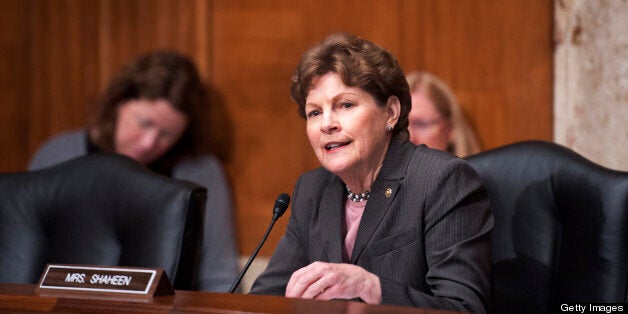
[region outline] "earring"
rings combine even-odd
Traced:
[[[387,133],[391,133],[393,129],[393,127],[389,125],[390,126],[386,126],[386,131]]]

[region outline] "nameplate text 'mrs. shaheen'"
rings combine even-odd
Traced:
[[[134,298],[151,297],[160,295],[173,294],[174,291],[165,273],[162,269],[111,266],[69,265],[47,264],[35,290],[40,294],[70,295],[88,297],[92,296],[99,297],[107,296],[112,297],[129,297]]]

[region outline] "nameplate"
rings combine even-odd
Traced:
[[[54,264],[47,264],[36,288],[38,294],[70,295],[88,297],[92,296],[99,297],[120,297],[141,298],[162,295],[173,294],[174,291],[165,273],[162,269],[110,266],[62,265]]]

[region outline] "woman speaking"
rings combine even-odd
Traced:
[[[301,175],[294,189],[292,211],[288,226],[266,269],[254,283],[251,293],[282,295],[289,297],[322,299],[353,299],[372,304],[392,304],[483,313],[490,312],[491,269],[490,252],[490,234],[493,224],[487,195],[477,174],[466,162],[447,153],[412,144],[408,140],[408,113],[411,107],[411,98],[405,76],[393,55],[373,43],[346,33],[332,34],[303,54],[293,77],[290,96],[297,103],[300,115],[306,119],[306,134],[322,167]]]

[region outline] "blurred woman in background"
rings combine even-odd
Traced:
[[[424,144],[431,148],[447,151],[459,157],[464,157],[480,152],[480,147],[475,133],[467,121],[454,95],[446,84],[432,74],[425,72],[411,72],[407,77],[412,99],[412,109],[409,115],[409,123],[410,141],[417,145]]]
[[[95,113],[90,119],[86,128],[60,134],[47,141],[35,154],[29,166],[30,170],[48,167],[76,157],[99,152],[113,152],[128,156],[152,170],[171,177],[194,182],[208,189],[201,254],[195,287],[200,290],[223,292],[228,290],[238,271],[236,249],[232,224],[232,202],[228,182],[219,160],[211,154],[209,145],[205,141],[207,133],[203,126],[207,123],[209,105],[207,91],[193,62],[187,57],[173,51],[154,51],[133,60],[114,77],[104,92],[98,99]]]

